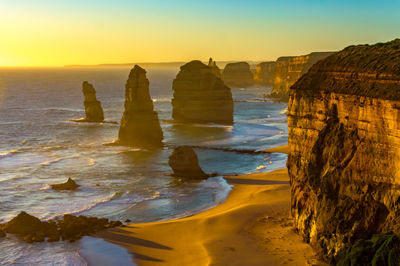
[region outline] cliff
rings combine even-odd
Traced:
[[[283,100],[288,100],[289,94],[289,88],[318,61],[327,57],[333,53],[331,52],[315,52],[310,54],[302,56],[281,57],[277,59],[275,67],[273,86],[273,90],[270,96],[276,98]]]
[[[272,61],[273,62],[263,62],[258,64],[256,68],[256,71],[254,75],[254,82],[257,84],[265,86],[272,86],[274,81],[275,68],[276,62]]]
[[[230,63],[226,65],[222,73],[222,79],[228,86],[245,88],[253,85],[254,81],[253,80],[253,73],[251,72],[249,64],[246,62],[240,62],[236,63]]]
[[[228,124],[233,124],[233,102],[230,88],[226,86],[221,79],[214,75],[213,69],[199,61],[195,60],[183,65],[173,82],[173,90],[174,92],[172,102],[173,111],[172,113],[173,119],[177,121]]]
[[[331,262],[337,262],[345,250],[350,247],[358,239],[369,239],[374,233],[382,234],[390,230],[396,234],[400,234],[400,66],[400,39],[383,44],[351,46],[318,62],[291,88],[288,109],[289,143],[290,151],[287,163],[290,177],[292,194],[291,207],[295,225],[306,241],[310,243]],[[371,256],[381,258],[370,249]]]
[[[92,84],[91,84],[86,81],[85,80],[82,84],[82,91],[84,95],[84,105],[85,109],[86,117],[84,121],[91,122],[102,122],[104,119],[104,115],[103,110],[101,106],[101,103],[97,100],[96,96],[96,92]]]
[[[143,147],[161,147],[162,145],[163,134],[160,125],[157,113],[153,111],[153,103],[149,91],[149,82],[146,76],[146,71],[136,64],[131,71],[125,86],[125,110],[122,117],[118,140],[116,144]]]

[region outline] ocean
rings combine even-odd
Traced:
[[[0,68],[0,223],[7,222],[23,210],[41,219],[53,219],[64,214],[89,215],[123,221],[128,219],[135,223],[174,219],[186,216],[214,206],[224,201],[232,187],[224,181],[222,175],[263,172],[285,167],[286,154],[245,153],[217,150],[221,148],[257,151],[276,146],[287,144],[288,131],[285,110],[288,105],[264,100],[263,95],[272,88],[232,88],[234,103],[234,124],[230,126],[211,124],[195,124],[175,123],[171,121],[172,82],[179,68],[147,68],[147,76],[150,82],[150,92],[163,129],[165,149],[153,151],[131,147],[104,146],[117,139],[119,124],[77,123],[70,120],[85,117],[81,84],[85,80],[93,84],[103,107],[106,120],[119,122],[122,116],[124,104],[124,85],[129,73],[129,68],[78,68]],[[82,241],[73,242],[41,243],[27,244],[11,236],[0,240],[0,261],[2,265],[24,264],[35,265],[88,265],[81,251],[83,247]],[[172,177],[167,158],[175,145],[195,145],[203,148],[197,149],[200,165],[205,172],[218,174],[204,181],[182,180]],[[53,191],[48,184],[65,182],[69,178],[74,179],[81,187],[75,191]],[[96,239],[85,240],[96,244]]]

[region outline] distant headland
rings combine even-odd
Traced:
[[[167,67],[176,67],[178,68],[184,64],[188,62],[189,61],[177,61],[175,62],[145,62],[123,63],[114,63],[90,64],[76,64],[64,65],[64,67],[69,67],[73,68],[74,67],[132,67],[135,65],[139,65],[145,68]],[[218,65],[221,67],[225,67],[225,65],[231,63],[238,62],[241,60],[232,60],[230,61],[218,61]],[[248,62],[250,66],[254,66],[254,69],[258,63],[263,62],[263,60],[258,61],[244,60],[244,61]],[[206,65],[209,61],[203,61]]]

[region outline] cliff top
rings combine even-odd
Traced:
[[[342,70],[349,69],[372,73],[382,73],[400,75],[400,39],[396,39],[392,41],[384,43],[379,43],[372,45],[356,45],[350,46],[318,63],[319,66],[323,66],[325,67],[330,65]]]
[[[234,70],[250,70],[250,65],[246,62],[238,62],[234,63],[229,63],[225,66],[224,71],[229,70],[229,71]]]
[[[330,55],[334,53],[335,52],[312,52],[312,53],[304,55],[294,56],[283,56],[278,58],[277,61],[287,61],[294,58],[303,57],[309,56],[311,60],[313,58],[318,58],[322,57],[322,58]]]
[[[299,79],[291,88],[294,90],[317,90],[347,94],[356,95],[393,100],[400,100],[400,38],[393,41],[371,45],[362,45],[350,46],[339,52],[333,54],[313,65],[308,72]]]

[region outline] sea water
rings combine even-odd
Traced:
[[[225,200],[231,188],[223,179],[222,175],[267,171],[284,167],[286,155],[257,153],[247,154],[219,150],[214,148],[227,148],[258,151],[271,147],[287,144],[286,104],[264,101],[263,95],[271,88],[233,88],[234,108],[234,125],[172,123],[171,112],[172,82],[179,68],[155,68],[147,69],[151,95],[163,129],[165,149],[153,151],[131,147],[104,146],[117,139],[119,124],[77,123],[70,120],[85,117],[81,84],[84,79],[93,84],[103,107],[106,120],[119,122],[123,113],[124,99],[124,85],[129,73],[129,68],[100,68],[0,68],[0,223],[9,221],[22,210],[42,219],[52,219],[64,214],[89,215],[124,221],[128,219],[136,223],[172,219],[186,216],[213,206]],[[71,243],[66,242],[26,244],[11,235],[9,239],[0,239],[0,264],[30,264],[85,265],[86,261],[80,254],[81,242]],[[172,177],[168,161],[173,146],[186,144],[200,146],[206,149],[196,149],[201,167],[205,172],[218,173],[216,177],[201,181],[185,181]],[[53,191],[48,184],[65,182],[70,177],[81,186],[75,191]]]

